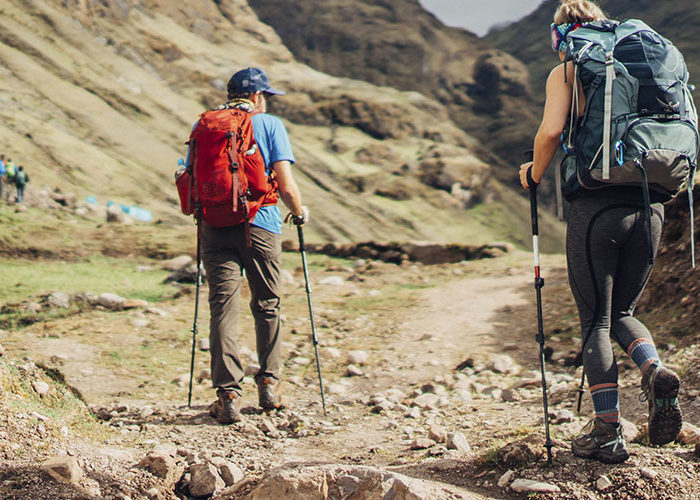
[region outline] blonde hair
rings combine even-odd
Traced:
[[[554,15],[554,24],[577,23],[584,23],[605,20],[606,16],[599,6],[593,2],[588,0],[562,0]]]

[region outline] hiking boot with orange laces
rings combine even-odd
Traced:
[[[209,410],[209,415],[214,418],[220,423],[226,425],[239,421],[241,418],[238,408],[240,397],[235,391],[219,390],[217,392],[217,400],[210,405]]]
[[[649,407],[648,434],[650,443],[654,445],[664,445],[677,439],[682,427],[682,414],[679,406],[678,397],[680,385],[679,377],[671,370],[654,364],[649,367],[642,378],[643,399],[648,400]]]
[[[281,395],[279,394],[280,382],[273,377],[261,377],[256,380],[259,398],[259,406],[264,410],[273,410],[281,407]]]
[[[572,451],[574,455],[582,458],[593,459],[612,464],[624,462],[629,458],[625,440],[622,434],[622,426],[618,423],[607,423],[599,418],[595,418],[588,423],[582,430],[582,434],[573,440],[572,445]]]

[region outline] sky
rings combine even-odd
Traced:
[[[480,36],[485,35],[489,28],[496,24],[518,20],[535,10],[542,0],[419,0],[425,9],[431,12],[445,24],[451,26],[462,27]]]

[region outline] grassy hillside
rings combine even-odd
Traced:
[[[43,185],[75,193],[79,200],[94,194],[103,205],[108,200],[144,206],[172,231],[191,234],[191,222],[179,214],[172,179],[177,159],[184,154],[184,143],[198,113],[225,100],[225,82],[234,70],[251,65],[264,66],[276,85],[289,92],[270,106],[286,120],[297,157],[298,181],[315,220],[308,229],[310,239],[346,241],[369,239],[403,240],[414,239],[480,241],[496,238],[523,240],[527,233],[521,225],[509,223],[511,207],[497,201],[491,209],[495,223],[471,216],[465,209],[493,198],[490,165],[479,158],[480,143],[451,122],[446,106],[419,94],[323,74],[297,62],[270,27],[260,22],[245,0],[192,0],[184,4],[154,0],[138,2],[80,0],[72,1],[5,0],[0,8],[0,150],[27,169],[31,177],[30,190]],[[15,241],[42,246],[47,239],[18,227],[5,227],[4,245],[11,252]],[[49,217],[42,231],[66,232]],[[560,248],[561,230],[552,228],[552,248]],[[90,238],[93,230],[79,233]]]

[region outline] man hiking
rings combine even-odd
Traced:
[[[261,154],[266,172],[271,181],[272,190],[251,221],[224,227],[216,227],[206,222],[206,214],[202,223],[202,258],[209,286],[210,324],[210,344],[212,383],[217,392],[217,400],[209,407],[210,415],[223,424],[229,424],[240,419],[238,407],[242,392],[241,382],[245,375],[238,344],[238,318],[242,275],[245,271],[251,293],[250,307],[254,318],[259,369],[255,376],[259,399],[259,406],[265,410],[273,410],[281,405],[279,386],[282,366],[280,320],[280,281],[282,216],[277,206],[277,192],[290,211],[290,216],[295,224],[302,225],[308,220],[308,211],[302,204],[301,196],[292,173],[294,157],[286,129],[279,118],[266,113],[268,95],[284,95],[282,91],[272,88],[264,71],[257,68],[247,68],[235,73],[228,82],[228,101],[214,110],[203,114],[192,133],[187,163],[196,169],[199,164],[190,158],[193,153],[201,158],[206,156],[204,135],[198,137],[198,127],[204,121],[214,121],[207,114],[224,110],[241,111],[251,116],[254,142],[245,146],[247,155]],[[231,158],[231,169],[238,171],[238,162]],[[237,134],[228,132],[229,140]]]
[[[641,370],[641,389],[649,404],[649,439],[652,444],[661,445],[675,440],[681,428],[682,418],[678,404],[679,378],[674,372],[663,366],[651,334],[633,313],[651,273],[664,219],[663,202],[671,197],[650,189],[645,170],[663,165],[653,149],[635,148],[632,138],[679,122],[684,116],[687,122],[675,132],[647,143],[672,140],[688,130],[690,149],[673,160],[689,167],[696,153],[697,120],[688,97],[670,99],[660,90],[648,87],[639,92],[639,111],[636,93],[632,100],[637,118],[650,110],[654,114],[645,121],[637,119],[646,128],[638,128],[610,146],[609,139],[619,132],[609,128],[608,115],[617,113],[622,91],[611,92],[613,85],[624,85],[627,72],[616,57],[629,56],[644,71],[670,71],[663,68],[648,68],[650,58],[636,52],[650,39],[655,51],[669,46],[669,58],[675,55],[671,44],[639,21],[614,22],[609,20],[595,3],[585,0],[562,0],[556,11],[551,29],[553,49],[564,64],[557,65],[547,78],[544,116],[534,142],[534,161],[520,165],[521,185],[527,189],[531,182],[539,183],[562,140],[567,154],[561,171],[564,176],[564,194],[570,202],[566,246],[569,281],[579,312],[583,339],[583,362],[596,416],[571,444],[574,455],[610,463],[624,462],[629,456],[621,430],[618,388],[618,370],[611,340],[615,340]],[[685,107],[667,116],[657,102],[663,101],[688,100]],[[631,178],[616,184],[605,172],[611,163],[616,175],[625,170]],[[608,39],[631,42],[627,49],[613,52]],[[680,93],[687,82],[687,74],[678,78]],[[643,80],[638,85],[654,85],[654,79]],[[680,63],[669,67],[680,70]],[[664,81],[677,78],[670,74]],[[667,156],[673,148],[664,149]]]
[[[19,166],[17,172],[14,177],[14,184],[16,188],[16,197],[15,199],[17,203],[22,203],[24,198],[24,192],[26,185],[29,181],[29,177],[26,173],[23,166]]]
[[[3,184],[5,183],[6,167],[6,159],[4,154],[0,154],[0,199],[2,199],[3,189]]]
[[[13,198],[15,189],[13,189],[15,186],[14,178],[16,174],[15,166],[11,159],[7,158],[5,165],[6,170],[4,180],[7,187],[5,191],[5,197],[6,201],[10,202]]]

